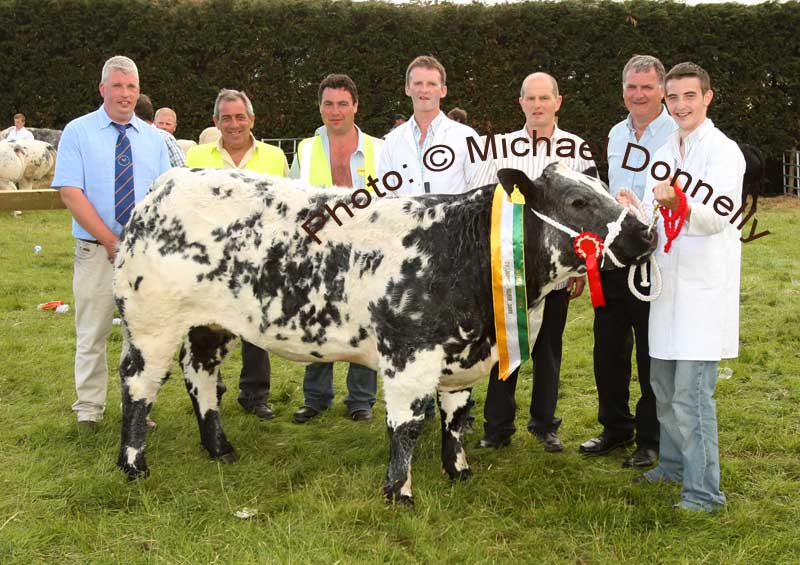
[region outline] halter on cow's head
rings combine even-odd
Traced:
[[[646,260],[656,247],[655,235],[648,234],[648,226],[631,215],[625,214],[623,207],[614,200],[602,182],[594,178],[571,170],[559,163],[553,163],[533,182],[521,171],[514,169],[503,169],[498,172],[498,179],[509,196],[516,186],[525,198],[524,222],[526,237],[541,237],[550,251],[550,257],[531,258],[527,256],[537,247],[526,245],[526,262],[548,260],[556,275],[556,282],[563,280],[569,276],[586,272],[586,260],[575,251],[575,237],[585,233],[594,234],[598,244],[602,242],[607,260],[601,255],[597,260],[602,269],[612,269],[624,265],[636,264]],[[583,248],[594,248],[590,243]]]

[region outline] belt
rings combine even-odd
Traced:
[[[81,238],[76,238],[77,240],[90,244],[96,245],[100,245],[100,243],[98,241],[94,240],[89,240]]]

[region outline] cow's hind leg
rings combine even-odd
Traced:
[[[471,474],[466,458],[464,447],[464,436],[471,389],[450,392],[440,391],[438,395],[442,434],[442,460],[444,470],[452,480],[467,480]]]
[[[191,328],[181,350],[180,360],[187,389],[191,398],[198,423],[202,444],[213,458],[218,458],[225,462],[232,462],[239,458],[225,435],[221,423],[219,409],[221,398],[224,388],[219,377],[219,368],[230,350],[230,345],[236,336],[222,329],[203,326]]]
[[[180,332],[169,335],[166,331],[156,337],[131,335],[127,326],[123,326],[125,337],[120,365],[122,412],[122,422],[121,441],[117,464],[131,479],[149,474],[145,459],[145,444],[147,428],[147,416],[162,384],[166,380],[175,350],[180,342]]]

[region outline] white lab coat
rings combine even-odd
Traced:
[[[477,173],[482,161],[476,158],[474,163],[470,160],[467,150],[467,137],[473,137],[477,143],[480,138],[472,128],[454,121],[440,113],[441,121],[436,124],[430,146],[445,145],[452,149],[455,156],[452,166],[442,171],[433,171],[421,166],[414,137],[411,120],[394,129],[386,136],[378,169],[378,175],[381,180],[387,172],[394,171],[400,174],[403,182],[399,189],[389,194],[404,196],[425,194],[424,182],[429,182],[431,194],[460,194],[472,189],[472,179]],[[435,163],[441,163],[446,153],[439,153],[433,156]]]
[[[678,132],[671,134],[666,143],[654,155],[649,166],[658,161],[667,162],[674,176],[677,167],[692,175],[691,185],[682,174],[678,181],[688,192],[686,197],[692,208],[691,217],[685,224],[669,253],[663,251],[666,240],[662,219],[658,220],[659,242],[656,258],[662,274],[663,286],[660,297],[651,303],[649,322],[649,350],[651,357],[664,360],[716,361],[738,356],[739,300],[741,258],[740,230],[736,228],[742,221],[741,214],[732,225],[728,222],[740,207],[745,160],[737,145],[706,119],[686,140],[685,158],[680,157]],[[643,202],[648,212],[652,213],[654,185],[659,183],[650,172]],[[725,207],[719,206],[725,216],[715,211],[714,204],[721,195],[733,201],[733,212],[726,212]],[[703,204],[708,189],[701,187],[693,197],[691,193],[699,179],[713,187],[713,195]],[[656,174],[663,175],[663,168],[659,167]]]

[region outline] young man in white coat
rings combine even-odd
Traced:
[[[725,496],[720,490],[719,447],[714,393],[719,360],[738,356],[739,296],[741,248],[740,235],[727,216],[741,199],[745,161],[736,143],[725,136],[705,115],[713,97],[708,73],[696,64],[686,62],[674,66],[665,77],[666,103],[679,128],[655,154],[651,162],[664,161],[671,169],[671,175],[686,193],[688,207],[684,226],[668,253],[664,252],[665,235],[663,222],[659,222],[659,247],[655,256],[662,273],[663,287],[660,297],[651,304],[649,324],[649,349],[651,360],[651,382],[656,397],[660,432],[659,465],[638,478],[636,482],[683,482],[681,501],[675,506],[688,510],[713,511],[725,504]],[[668,180],[654,179],[653,173],[663,176],[662,167],[651,169],[644,205],[651,210],[654,200],[671,211],[677,210],[680,199]]]

